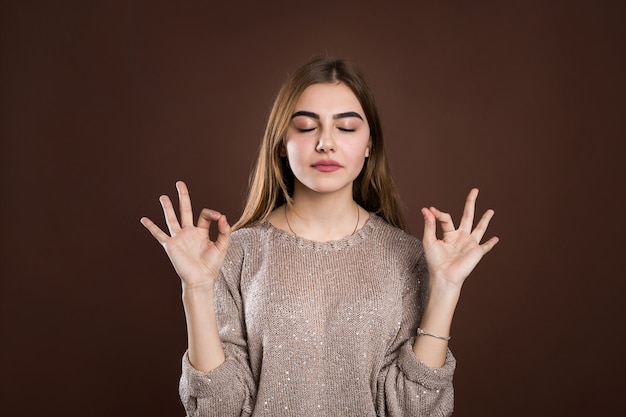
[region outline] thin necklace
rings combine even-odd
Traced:
[[[288,227],[290,231],[294,236],[298,236],[293,230],[289,222],[287,214],[287,207],[285,204],[284,213],[285,219]],[[354,235],[357,231],[360,220],[360,212],[358,204],[356,205],[357,211],[357,221],[354,229],[350,236]]]

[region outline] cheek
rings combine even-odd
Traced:
[[[369,157],[370,154],[371,140],[369,137],[369,131],[368,134],[361,137],[359,142],[358,149],[359,150],[355,152],[361,157]]]
[[[296,146],[294,142],[292,141],[287,141],[283,147],[283,151],[285,154],[285,156],[294,157],[297,152]]]
[[[300,141],[295,140],[293,141],[288,141],[285,145],[284,150],[285,156],[288,160],[292,168],[292,169],[298,166],[302,163],[306,153],[304,147],[305,149],[305,145]]]

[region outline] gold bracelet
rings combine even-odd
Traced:
[[[452,338],[450,336],[446,337],[440,336],[433,334],[425,332],[423,329],[419,328],[417,330],[417,334],[418,336],[422,336],[423,335],[428,336],[442,340],[447,341],[448,341]]]

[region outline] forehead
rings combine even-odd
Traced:
[[[356,111],[363,115],[364,113],[361,105],[356,96],[349,87],[342,83],[319,83],[308,86],[302,93],[296,102],[295,111],[302,110],[306,110],[313,111],[320,114],[326,113],[335,114],[348,111]]]

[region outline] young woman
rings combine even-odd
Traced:
[[[182,281],[182,296],[188,328],[188,350],[185,354],[179,393],[189,416],[441,416],[452,414],[454,359],[448,348],[450,327],[463,282],[483,256],[499,241],[496,237],[480,243],[494,211],[488,210],[473,228],[477,189],[470,190],[458,229],[449,215],[433,207],[421,209],[425,224],[423,242],[403,232],[404,221],[387,163],[379,118],[372,93],[360,72],[349,62],[318,57],[298,69],[280,90],[271,112],[242,217],[231,229],[224,214],[203,208],[194,227],[189,193],[184,182],[177,182],[180,211],[180,222],[167,195],[160,198],[170,234],[145,217],[140,221],[163,246]],[[211,242],[208,232],[211,222],[217,222],[218,238]],[[442,239],[436,237],[437,221],[442,229]]]

